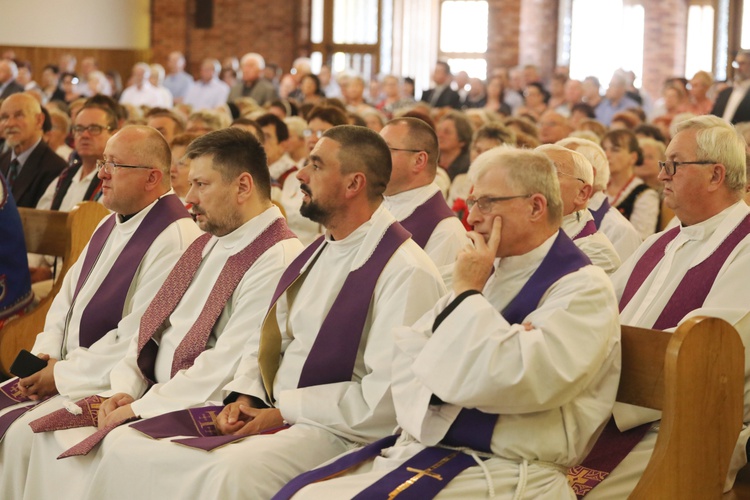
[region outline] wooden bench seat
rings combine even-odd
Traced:
[[[654,452],[642,477],[630,497],[634,499],[720,499],[729,463],[743,421],[744,367],[744,346],[735,329],[724,321],[716,318],[696,317],[685,322],[673,333],[622,326],[623,369],[617,401],[662,410],[662,420]]]

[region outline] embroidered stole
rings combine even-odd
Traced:
[[[584,226],[579,233],[575,235],[572,239],[575,240],[581,239],[592,235],[597,232],[597,228],[594,220],[589,220]]]

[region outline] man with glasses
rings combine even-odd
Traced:
[[[437,170],[438,144],[436,135],[433,129],[423,121],[416,118],[402,118],[393,120],[384,126],[380,134],[389,146],[393,166],[389,182],[384,193],[386,207],[406,229],[412,233],[412,237],[427,253],[439,269],[447,288],[451,283],[453,267],[459,250],[468,242],[465,229],[459,220],[447,205],[438,185],[434,182]]]
[[[594,172],[590,162],[581,154],[558,145],[546,144],[535,149],[546,155],[554,164],[557,171],[563,206],[563,213],[562,228],[580,250],[586,254],[594,265],[601,267],[609,276],[619,268],[621,261],[614,247],[605,235],[596,228],[593,215],[587,208],[593,189]]]
[[[721,117],[725,120],[733,124],[750,121],[750,79],[750,51],[742,50],[737,53],[732,67],[735,69],[733,86],[727,88],[721,91],[716,98],[711,114]]]
[[[0,106],[0,126],[4,131],[4,136],[9,150],[0,156],[0,171],[5,178],[18,206],[34,208],[42,196],[46,188],[61,172],[67,165],[42,139],[44,116],[38,101],[28,94],[18,93],[7,97]]]
[[[25,414],[11,425],[0,446],[0,498],[20,498],[23,491],[32,436],[28,423],[61,407],[68,401],[110,389],[109,374],[113,366],[123,357],[145,311],[183,251],[201,233],[178,198],[170,189],[169,172],[171,158],[168,145],[157,130],[145,126],[128,126],[107,140],[99,176],[102,180],[102,203],[114,213],[100,224],[83,253],[64,279],[62,287],[48,312],[44,331],[37,336],[32,352],[47,364],[33,375],[9,381],[3,387],[13,398],[0,396],[0,406],[13,409],[60,394]],[[9,415],[0,409],[0,420],[18,418],[18,414]],[[87,127],[99,126],[89,123]]]
[[[301,486],[319,481],[299,491],[295,499],[350,498],[391,498],[403,492],[410,498],[432,498],[439,493],[446,498],[572,498],[564,469],[581,461],[609,416],[619,383],[620,343],[616,301],[610,280],[561,232],[562,209],[556,173],[550,160],[539,152],[497,147],[479,156],[472,166],[473,192],[468,199],[471,244],[460,251],[453,275],[453,292],[440,300],[435,307],[412,326],[394,329],[393,398],[402,434],[350,453],[332,464],[292,481],[275,499],[287,499]],[[327,480],[348,468],[356,473]]]
[[[75,155],[72,163],[50,184],[37,205],[38,209],[69,211],[78,203],[82,201],[98,201],[101,195],[101,179],[97,176],[96,162],[103,158],[104,149],[107,142],[117,130],[117,114],[109,107],[87,101],[76,116],[75,122],[71,130],[74,136]]]
[[[723,318],[737,329],[746,347],[750,348],[749,307],[747,297],[747,277],[750,271],[750,210],[743,200],[746,184],[745,141],[730,124],[715,116],[705,115],[678,124],[677,133],[669,144],[658,178],[664,185],[665,204],[673,211],[682,224],[647,239],[636,252],[612,277],[620,305],[622,324],[671,331],[687,319],[697,315]],[[612,420],[596,446],[604,452],[628,450],[616,443],[621,431],[629,430],[644,437],[615,468],[603,468],[599,463],[583,464],[587,468],[611,473],[586,498],[626,498],[634,488],[647,465],[658,435],[660,412],[616,403]],[[750,431],[747,427],[741,432],[730,467],[725,489],[731,488],[736,472],[747,461],[745,447]],[[744,422],[750,422],[750,406],[746,400]],[[746,382],[745,394],[750,394],[750,382]]]

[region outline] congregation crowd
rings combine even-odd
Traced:
[[[170,53],[165,65],[137,63],[124,86],[118,74],[67,54],[38,71],[7,51],[0,61],[0,327],[23,317],[55,280],[56,258],[26,253],[17,207],[69,211],[82,201],[101,202],[109,211],[61,285],[31,352],[44,362],[40,371],[0,383],[0,497],[11,499],[82,498],[511,498],[627,498],[646,468],[659,432],[660,413],[615,402],[620,374],[620,324],[670,331],[695,315],[719,317],[732,324],[750,347],[750,309],[744,296],[744,269],[750,265],[750,207],[746,204],[750,130],[750,51],[736,54],[734,82],[716,82],[708,72],[667,80],[659,97],[635,87],[636,75],[618,69],[604,90],[596,76],[575,81],[562,66],[545,83],[534,65],[495,70],[486,81],[436,62],[431,87],[417,95],[413,79],[389,75],[368,80],[349,70],[335,74],[325,65],[315,74],[308,58],[297,59],[287,74],[258,54],[201,61],[197,76],[186,73],[183,53]],[[725,488],[746,463],[750,428],[746,424],[735,447]],[[746,399],[744,422],[750,424],[750,401]],[[620,434],[638,435],[624,446]]]

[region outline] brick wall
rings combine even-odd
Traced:
[[[687,30],[687,18],[688,8],[686,0],[643,0],[645,19],[644,68],[642,78],[643,86],[654,99],[660,97],[662,84],[666,78],[684,75],[686,54],[685,49]]]
[[[179,50],[186,54],[188,72],[196,74],[202,59],[209,57],[223,58],[229,56],[239,57],[248,52],[257,52],[263,55],[267,62],[275,62],[288,71],[295,57],[302,53],[307,42],[308,0],[213,0],[213,27],[208,29],[195,29],[195,2],[183,0],[152,0],[152,46],[153,60],[164,64],[170,51]]]
[[[519,64],[534,64],[538,66],[543,79],[548,79],[552,74],[556,64],[558,15],[559,5],[558,0],[524,0],[521,5],[520,19]]]
[[[496,68],[505,67],[509,68],[519,64],[519,48],[521,17],[521,0],[489,0],[489,24],[487,62],[489,75]]]

